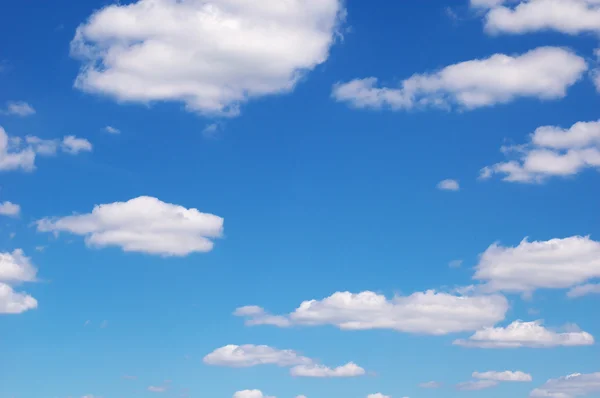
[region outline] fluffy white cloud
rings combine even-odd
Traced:
[[[312,364],[312,360],[299,354],[292,350],[281,350],[264,345],[228,345],[217,349],[204,357],[203,362],[210,365],[237,367],[249,367],[259,365],[272,364],[285,367],[303,364]]]
[[[555,379],[548,380],[544,385],[539,388],[537,388],[530,393],[530,397],[535,398],[547,397],[548,398],[573,398],[586,396],[600,392],[600,371],[599,373],[583,374],[578,373]]]
[[[502,33],[515,34],[521,34],[531,32],[552,30],[573,35],[587,32],[600,33],[600,1],[596,0],[525,0],[521,1],[481,0],[470,0],[473,6],[487,6],[489,9],[485,16],[485,28],[487,32],[494,34]]]
[[[370,394],[366,397],[369,398],[391,398],[391,396],[388,396],[381,393],[377,393],[373,394]]]
[[[504,319],[508,306],[506,298],[500,295],[472,296],[459,296],[431,291],[415,293],[409,296],[397,296],[390,300],[384,296],[372,292],[367,291],[360,293],[338,292],[322,300],[312,300],[303,302],[294,312],[285,316],[272,316],[259,307],[243,307],[235,312],[236,315],[246,317],[248,325],[269,324],[279,326],[302,325],[312,326],[323,325],[333,325],[346,330],[391,329],[403,332],[442,335],[455,332],[470,331],[493,325]]]
[[[467,347],[482,348],[517,348],[522,347],[541,348],[545,348],[561,346],[584,346],[594,344],[594,339],[592,335],[586,332],[580,331],[573,325],[565,332],[558,332],[547,329],[543,326],[541,321],[528,322],[516,321],[505,328],[501,327],[489,327],[482,330],[478,331],[467,340],[456,340],[453,344]]]
[[[9,201],[4,201],[6,202],[0,203],[0,215],[8,216],[13,217],[17,217],[20,213],[21,209],[20,206]]]
[[[460,186],[458,181],[453,179],[447,179],[438,183],[437,188],[441,190],[455,191],[459,191],[460,190]]]
[[[326,60],[345,12],[341,0],[270,0],[250,2],[239,0],[139,0],[129,4],[113,4],[94,12],[85,23],[78,27],[71,45],[71,54],[82,61],[82,67],[75,83],[76,87],[85,91],[109,95],[120,101],[144,102],[159,101],[182,101],[189,110],[215,115],[236,115],[240,104],[254,97],[290,92],[304,75]]]
[[[27,294],[15,292],[11,286],[0,282],[0,314],[19,314],[29,310],[37,308],[38,304],[36,299]]]
[[[456,385],[456,389],[460,391],[475,391],[487,389],[494,387],[498,385],[498,381],[488,380],[479,380],[475,381],[471,381],[460,383]]]
[[[300,365],[293,367],[290,371],[290,375],[298,377],[332,378],[358,377],[362,376],[366,373],[364,369],[353,363],[348,363],[348,364],[334,368],[330,368],[319,364]]]
[[[47,218],[37,221],[37,230],[44,232],[64,232],[85,236],[86,244],[97,247],[116,246],[120,247],[125,251],[141,252],[169,256],[184,256],[194,252],[207,252],[213,249],[213,242],[209,239],[221,237],[223,229],[223,219],[217,216],[200,212],[195,208],[188,209],[182,206],[166,203],[152,197],[143,196],[124,202],[118,202],[95,206],[91,213],[57,218]]]
[[[589,237],[574,236],[569,238],[530,242],[525,239],[517,247],[504,247],[498,244],[493,244],[481,255],[473,278],[485,283],[483,289],[487,291],[499,291],[525,293],[530,293],[539,288],[551,288],[566,289],[583,283],[593,278],[600,278],[600,243],[593,240]]]
[[[114,127],[110,126],[106,126],[104,130],[108,133],[111,134],[120,134],[120,130]]]
[[[509,102],[521,97],[545,99],[555,99],[564,97],[568,88],[580,79],[588,67],[586,61],[567,49],[554,47],[541,47],[520,55],[495,54],[487,58],[468,61],[448,66],[435,73],[417,74],[403,81],[399,87],[377,87],[377,78],[357,79],[347,83],[339,83],[334,86],[332,96],[337,100],[358,108],[388,108],[399,110],[423,107],[438,107],[445,108],[457,106],[464,109],[471,109]]]
[[[556,126],[542,126],[535,130],[527,144],[514,146],[502,147],[502,152],[508,157],[508,161],[495,164],[484,168],[481,172],[481,178],[486,179],[491,177],[495,174],[503,175],[504,181],[526,183],[540,183],[553,176],[565,177],[573,175],[589,168],[600,169],[600,121],[592,121],[590,122],[577,122],[567,129]]]
[[[496,371],[488,371],[486,372],[474,372],[472,375],[473,378],[483,380],[490,380],[502,382],[531,382],[533,377],[529,374],[519,371],[504,371],[500,372]]]
[[[600,294],[600,284],[585,284],[580,286],[572,287],[567,294],[568,297],[573,298],[581,297],[592,294]]]
[[[276,397],[268,396],[264,395],[260,390],[242,390],[244,391],[239,391],[234,394],[232,398],[274,398]]]
[[[23,117],[30,116],[36,113],[35,109],[27,103],[22,101],[9,101],[6,106],[6,109],[0,113],[2,113],[10,115],[14,115]]]
[[[88,152],[92,151],[92,144],[88,140],[70,135],[63,138],[62,145],[62,150],[70,154],[77,154],[81,152]]]
[[[6,252],[0,252],[0,282],[12,283],[31,282],[36,281],[37,269],[31,262],[30,258],[26,257],[22,249],[15,249],[12,253]]]

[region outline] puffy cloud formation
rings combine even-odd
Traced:
[[[565,177],[574,175],[586,169],[593,169],[600,170],[600,121],[593,121],[589,122],[577,122],[567,129],[556,126],[541,126],[530,137],[530,142],[523,145],[509,146],[502,147],[502,151],[508,160],[481,169],[481,179],[487,179],[496,174],[503,175],[503,181],[525,183],[540,183],[551,177]]]
[[[498,381],[488,380],[479,380],[475,381],[471,381],[460,383],[456,385],[456,389],[460,391],[475,391],[482,390],[494,387],[498,385]]]
[[[166,203],[152,197],[143,196],[124,202],[96,205],[91,213],[57,218],[47,218],[37,221],[37,230],[43,232],[67,232],[85,237],[86,245],[98,247],[117,246],[126,251],[139,252],[167,256],[184,256],[194,252],[207,252],[213,249],[213,242],[209,239],[221,237],[223,229],[223,219],[217,216],[200,212],[195,208],[188,209],[182,206]]]
[[[472,375],[473,378],[483,380],[490,380],[502,382],[531,382],[533,377],[529,374],[519,371],[504,371],[500,372],[496,371],[489,371],[487,372],[474,372]]]
[[[438,183],[437,187],[441,190],[454,191],[459,191],[460,189],[459,181],[451,179],[447,179]]]
[[[377,393],[373,394],[370,394],[366,397],[369,398],[392,398],[389,396],[385,395],[381,393]]]
[[[0,314],[19,314],[29,310],[37,308],[38,303],[36,299],[27,294],[15,292],[12,287],[7,284],[0,282]]]
[[[32,282],[36,281],[37,269],[31,262],[30,258],[26,257],[24,253],[21,249],[15,249],[12,253],[8,252],[4,252],[0,253],[0,314],[18,314],[33,309],[37,308],[38,304],[36,299],[25,293],[16,292],[11,285],[18,284],[25,282]]]
[[[540,387],[535,389],[530,393],[530,397],[535,398],[540,398],[544,397],[549,398],[574,398],[587,396],[596,393],[600,392],[600,371],[599,373],[583,374],[572,374],[561,378],[548,380],[545,384]]]
[[[520,55],[495,54],[487,58],[468,61],[448,66],[434,73],[416,74],[400,83],[400,87],[379,87],[377,78],[373,77],[355,80],[345,83],[339,83],[334,86],[332,96],[338,101],[346,103],[355,108],[364,108],[402,110],[427,107],[445,108],[456,107],[468,110],[510,102],[520,98],[556,99],[565,97],[568,88],[577,82],[588,68],[585,60],[567,49],[555,47],[541,47]]]
[[[290,371],[290,375],[298,377],[334,378],[355,377],[365,375],[365,370],[359,366],[353,363],[348,363],[348,364],[334,368],[333,369],[319,364],[300,365],[293,367]]]
[[[270,0],[258,1],[224,0],[139,0],[129,4],[112,4],[93,13],[86,22],[79,26],[71,45],[71,55],[81,60],[82,67],[74,85],[81,90],[108,95],[120,101],[140,102],[163,101],[176,101],[184,103],[187,109],[211,115],[236,115],[241,104],[255,97],[291,92],[304,75],[326,61],[345,13],[341,0]]]
[[[488,33],[495,34],[503,33],[512,34],[522,34],[531,32],[552,30],[572,35],[589,32],[594,33],[600,33],[600,1],[595,0],[480,0],[470,0],[473,6],[488,9],[485,15],[485,29]]]
[[[11,217],[15,217],[19,216],[21,209],[19,205],[11,202],[10,201],[6,201],[2,203],[0,203],[0,215],[8,216]]]
[[[389,329],[405,332],[437,335],[476,330],[486,326],[491,326],[504,319],[508,306],[506,298],[500,295],[472,296],[459,296],[431,291],[415,293],[409,296],[397,296],[389,301],[385,296],[366,291],[361,293],[338,292],[325,299],[305,301],[291,314],[283,316],[270,315],[260,307],[250,306],[236,310],[235,315],[246,317],[248,325],[268,324],[283,327],[294,325],[316,326],[321,325],[333,325],[346,330]]]
[[[299,354],[292,350],[281,350],[264,345],[228,345],[217,349],[204,357],[204,363],[211,365],[237,367],[249,367],[259,365],[272,364],[285,367],[303,364],[312,364],[312,360]]]
[[[34,108],[29,104],[23,101],[9,101],[6,105],[6,109],[0,112],[1,113],[9,115],[13,115],[23,117],[34,115],[36,112]]]
[[[242,390],[244,391],[239,391],[234,394],[232,398],[276,398],[272,396],[267,396],[262,393],[262,391],[258,390]]]
[[[80,138],[71,135],[69,136],[65,136],[62,142],[62,150],[70,154],[77,154],[81,152],[88,152],[92,151],[92,144],[88,140]]]
[[[600,277],[600,243],[593,240],[589,237],[574,236],[569,238],[530,242],[525,239],[517,247],[504,247],[498,244],[493,244],[481,255],[473,278],[485,283],[483,288],[488,291],[499,291],[523,293],[530,293],[537,289],[544,288],[552,288],[565,289],[582,284],[591,279]]]
[[[581,331],[574,325],[565,332],[558,332],[547,329],[543,326],[541,321],[528,322],[516,321],[506,327],[491,327],[478,331],[467,340],[456,340],[453,344],[467,347],[480,348],[518,348],[522,347],[539,348],[546,348],[562,346],[585,346],[594,344],[594,337],[587,332]]]

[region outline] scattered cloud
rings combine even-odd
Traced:
[[[195,209],[163,202],[153,197],[142,196],[125,202],[117,202],[95,206],[91,213],[57,218],[45,218],[37,221],[37,229],[41,232],[67,232],[85,237],[86,245],[94,247],[116,246],[127,252],[138,252],[166,256],[183,256],[196,252],[207,252],[212,250],[213,242],[209,239],[221,237],[223,229],[223,219],[211,214],[202,213]]]
[[[429,389],[437,389],[442,387],[443,385],[442,383],[435,381],[428,381],[430,382],[420,383],[419,386],[420,388]]]
[[[501,327],[489,327],[482,330],[478,331],[467,340],[455,340],[454,344],[466,347],[479,348],[518,348],[522,347],[537,348],[546,348],[562,346],[566,347],[575,346],[585,346],[594,344],[594,339],[592,335],[583,331],[579,331],[574,324],[565,332],[558,332],[547,329],[543,326],[541,321],[528,322],[516,321],[505,328]]]
[[[567,296],[570,298],[575,298],[582,297],[587,295],[596,294],[600,294],[600,284],[585,284],[578,286],[574,287],[568,291]]]
[[[345,83],[339,83],[334,86],[332,95],[337,101],[346,103],[355,108],[362,108],[402,110],[431,107],[448,109],[456,107],[467,110],[510,102],[520,98],[556,99],[565,97],[568,88],[577,82],[588,68],[586,61],[568,49],[553,47],[540,47],[520,55],[495,54],[487,58],[468,61],[448,66],[434,73],[417,74],[401,82],[400,87],[379,87],[377,78],[373,77],[355,80]]]
[[[596,0],[527,0],[523,1],[491,0],[471,0],[471,4],[478,6],[488,6],[485,16],[485,31],[491,34],[520,34],[543,31],[555,31],[571,35],[575,35],[583,33],[600,33],[600,3]]]
[[[449,266],[451,268],[460,268],[462,266],[463,262],[463,260],[452,260],[454,261],[450,261]]]
[[[88,140],[70,135],[65,137],[62,142],[62,148],[64,152],[75,155],[81,152],[92,152],[92,144]]]
[[[441,190],[452,191],[458,191],[460,190],[460,186],[458,181],[453,179],[447,179],[438,183],[437,188]]]
[[[247,318],[247,326],[266,324],[284,327],[294,325],[312,326],[325,325],[333,325],[345,330],[390,329],[402,332],[441,335],[458,332],[477,330],[485,326],[491,326],[504,319],[508,306],[506,298],[500,295],[472,296],[455,296],[450,294],[437,292],[431,291],[415,293],[409,296],[397,296],[389,301],[385,296],[367,291],[356,294],[348,292],[338,292],[325,299],[305,301],[293,312],[284,316],[272,316],[259,307],[252,306],[239,308],[234,314]]]
[[[25,293],[21,293],[15,292],[11,286],[0,282],[0,314],[19,314],[29,310],[37,308],[38,304],[36,299]]]
[[[13,115],[23,117],[34,115],[36,112],[34,108],[29,104],[25,102],[21,101],[9,101],[6,105],[6,109],[0,112],[7,115]]]
[[[488,380],[479,380],[473,381],[463,382],[456,385],[456,389],[460,391],[477,391],[487,389],[494,387],[498,385],[498,381]]]
[[[492,245],[481,255],[473,278],[485,283],[483,290],[496,292],[500,291],[529,294],[539,288],[556,289],[566,289],[582,284],[591,279],[600,277],[600,242],[593,241],[590,237],[574,236],[569,238],[530,242],[525,238],[517,247],[504,247],[496,243]]]
[[[590,122],[577,122],[567,129],[556,126],[543,126],[536,129],[534,133],[530,135],[530,142],[523,145],[509,146],[502,147],[502,151],[507,158],[507,162],[500,162],[482,169],[480,179],[489,179],[495,174],[503,175],[503,180],[508,182],[531,183],[541,183],[552,177],[565,177],[574,175],[588,168],[600,170],[600,120]]]
[[[151,392],[159,393],[163,393],[167,391],[167,388],[163,386],[149,386],[147,390]]]
[[[9,137],[5,130],[0,125],[0,171],[7,171],[20,169],[26,171],[32,171],[35,167],[35,160],[36,154],[31,147],[23,148],[19,148],[20,140],[13,137]]]
[[[21,209],[20,206],[9,201],[4,201],[6,202],[0,203],[0,215],[14,217],[18,217],[20,213]]]
[[[219,132],[220,128],[220,124],[218,123],[214,123],[207,125],[203,130],[203,134],[205,137],[210,138],[215,137],[215,135]]]
[[[204,357],[203,361],[207,364],[212,365],[236,367],[249,367],[259,365],[271,364],[285,367],[303,364],[311,364],[312,360],[299,354],[292,350],[281,350],[264,345],[228,345],[217,349]]]
[[[370,394],[366,397],[369,398],[391,398],[391,396],[385,395],[381,393],[376,393],[374,394]]]
[[[120,130],[114,127],[110,126],[106,126],[104,129],[107,133],[112,134],[120,134],[121,132]]]
[[[260,390],[242,390],[244,391],[239,391],[234,394],[232,398],[276,398],[272,396],[267,396],[263,394]]]
[[[600,371],[599,373],[583,374],[578,373],[555,379],[551,379],[539,388],[534,389],[529,396],[533,398],[549,397],[550,398],[574,398],[587,396],[596,393],[600,392]]]
[[[283,2],[273,9],[272,3],[250,2],[175,0],[139,0],[129,4],[112,4],[94,12],[85,23],[79,26],[71,43],[71,54],[83,63],[74,86],[88,92],[103,94],[124,102],[182,101],[188,110],[210,115],[231,116],[238,114],[240,105],[253,98],[290,92],[307,73],[326,61],[345,14],[342,0],[304,1]]]
[[[531,375],[520,371],[488,371],[486,372],[474,372],[472,375],[473,378],[483,380],[490,380],[502,382],[530,382],[533,380]]]
[[[319,364],[300,365],[293,367],[290,371],[290,375],[298,377],[330,378],[335,378],[356,377],[365,375],[365,370],[359,366],[353,363],[348,363],[348,364],[334,368],[333,369]]]
[[[25,255],[22,249],[15,249],[12,253],[8,252],[0,252],[0,282],[12,283],[31,282],[36,282],[37,268],[31,263],[31,259]]]

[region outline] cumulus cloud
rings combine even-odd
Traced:
[[[363,376],[366,373],[364,369],[353,363],[348,363],[348,364],[334,368],[330,368],[323,365],[316,364],[302,365],[295,366],[290,371],[290,375],[298,377],[332,378],[339,378]]]
[[[5,201],[5,202],[0,203],[0,215],[8,216],[13,217],[18,217],[20,213],[21,209],[20,206],[9,201]]]
[[[267,396],[262,393],[262,391],[258,390],[242,390],[244,391],[239,391],[234,394],[232,398],[276,398],[272,396]]]
[[[568,298],[575,298],[582,297],[587,295],[596,294],[600,294],[600,284],[586,284],[578,286],[571,288],[567,294]]]
[[[25,102],[21,101],[9,101],[6,105],[6,109],[0,113],[3,113],[9,115],[13,115],[23,117],[30,116],[36,113],[35,109],[29,104]]]
[[[204,363],[211,365],[237,367],[249,367],[259,365],[271,364],[285,367],[303,364],[312,364],[312,360],[299,354],[292,350],[281,350],[264,345],[228,345],[217,349],[204,357]]]
[[[167,256],[183,256],[196,252],[207,252],[212,250],[213,242],[209,239],[221,237],[223,230],[223,219],[217,216],[200,212],[194,208],[188,209],[182,206],[166,203],[152,197],[143,196],[124,202],[96,205],[91,213],[54,218],[45,218],[37,221],[37,230],[43,232],[67,232],[85,237],[86,244],[95,247],[118,246],[124,251],[139,252]]]
[[[391,396],[388,396],[381,393],[377,393],[373,394],[370,394],[366,397],[369,398],[391,398]]]
[[[332,95],[337,101],[346,103],[355,108],[364,108],[402,110],[427,107],[448,108],[456,107],[467,110],[510,102],[519,98],[557,99],[566,96],[567,89],[578,81],[588,68],[586,61],[568,49],[553,47],[541,47],[520,55],[495,54],[487,58],[468,61],[448,66],[434,73],[416,74],[400,83],[400,87],[379,87],[377,78],[358,79],[345,83],[339,83],[334,86]]]
[[[458,332],[478,330],[483,327],[493,325],[504,319],[508,306],[506,298],[500,295],[472,296],[459,296],[431,291],[415,293],[409,296],[397,296],[391,299],[373,292],[366,291],[356,294],[345,292],[337,292],[322,300],[312,300],[303,302],[294,312],[284,316],[272,316],[259,307],[252,306],[239,308],[234,314],[247,318],[247,325],[268,324],[278,326],[302,325],[307,326],[332,325],[345,330],[390,329],[402,332],[441,335]]]
[[[519,371],[488,371],[486,372],[473,372],[472,377],[476,379],[485,380],[489,380],[501,382],[531,382],[533,377],[529,374]]]
[[[600,392],[600,371],[599,373],[583,374],[578,373],[555,379],[548,380],[545,384],[540,387],[535,389],[530,393],[530,397],[535,398],[547,397],[550,398],[574,398],[586,396]]]
[[[240,104],[257,97],[290,92],[307,73],[326,61],[345,13],[341,0],[294,0],[282,2],[277,0],[255,2],[224,0],[139,0],[129,4],[112,4],[93,13],[86,22],[79,26],[71,45],[71,54],[82,61],[82,67],[74,86],[84,91],[108,95],[120,101],[138,102],[165,101],[183,102],[189,110],[212,115],[234,115],[238,113]]]
[[[485,29],[488,33],[495,34],[503,33],[512,34],[521,34],[540,31],[555,31],[572,35],[584,33],[600,33],[600,2],[596,0],[526,0],[520,1],[516,0],[471,0],[472,5],[478,7],[487,7],[488,9],[485,15]]]
[[[441,190],[454,191],[458,191],[460,190],[460,186],[458,181],[453,179],[447,179],[438,183],[437,188]]]
[[[88,152],[92,151],[92,144],[86,139],[80,138],[70,135],[63,138],[62,144],[62,148],[64,152],[71,154],[77,154],[81,152]]]
[[[121,131],[118,129],[114,127],[110,126],[106,126],[104,129],[107,133],[112,134],[120,134]]]
[[[481,348],[518,348],[522,347],[539,348],[546,348],[562,346],[566,347],[579,346],[585,346],[594,344],[594,339],[592,335],[583,331],[579,331],[576,325],[572,325],[567,332],[559,332],[547,329],[543,326],[541,321],[525,322],[519,320],[514,322],[506,327],[491,327],[485,328],[476,332],[468,340],[455,340],[453,344],[466,347]]]
[[[564,128],[556,126],[543,126],[536,129],[534,133],[530,135],[530,140],[527,144],[512,146],[505,146],[501,148],[508,160],[485,167],[481,172],[481,179],[489,179],[495,174],[503,175],[503,181],[525,183],[540,183],[551,177],[565,177],[574,175],[586,169],[593,169],[600,170],[600,121],[593,121],[589,122],[577,122],[569,128]]]
[[[493,244],[481,255],[473,279],[485,282],[483,289],[487,291],[500,291],[520,293],[529,293],[541,288],[567,289],[582,284],[591,279],[600,277],[600,242],[593,241],[590,237],[574,236],[569,238],[529,242],[526,238],[517,247],[504,247],[499,244]]]
[[[12,283],[31,282],[36,281],[37,269],[31,262],[31,259],[25,255],[22,249],[15,249],[12,253],[8,252],[0,252],[0,282]]]
[[[498,385],[498,381],[488,380],[479,380],[473,381],[463,382],[456,385],[456,389],[460,391],[475,391],[487,389],[494,387]]]
[[[7,284],[0,282],[0,314],[19,314],[29,310],[37,308],[38,304],[36,299],[25,293],[15,292],[12,287]]]

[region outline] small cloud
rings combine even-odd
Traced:
[[[203,134],[205,138],[215,138],[220,131],[222,130],[223,126],[221,123],[214,123],[207,125],[203,130]]]
[[[112,134],[120,134],[121,132],[120,130],[114,127],[110,126],[106,126],[104,129],[107,133]]]
[[[452,191],[458,191],[460,190],[460,186],[458,181],[453,179],[447,179],[438,183],[437,188],[441,190]]]
[[[45,250],[46,246],[45,246],[39,245],[41,246],[36,246],[35,249],[36,251],[41,252]]]
[[[62,148],[64,152],[75,155],[81,152],[88,152],[92,151],[92,144],[87,140],[82,138],[78,138],[72,135],[68,136],[65,136],[62,142]]]
[[[12,217],[18,217],[20,213],[21,209],[19,205],[8,201],[4,201],[6,202],[0,203],[0,215]]]
[[[437,389],[442,387],[442,383],[435,381],[428,381],[430,382],[420,383],[419,386],[420,388],[431,389]]]
[[[29,104],[23,101],[8,101],[5,109],[2,113],[9,115],[13,115],[23,117],[30,116],[36,113],[35,109]]]
[[[16,233],[15,232],[11,232],[9,235],[9,238],[12,239],[16,236]]]
[[[105,320],[101,322],[100,327],[101,328],[106,328],[108,326],[108,322],[109,321]]]
[[[86,320],[84,324],[84,327],[86,327],[90,325],[91,323],[91,321],[90,320]]]
[[[147,390],[151,392],[160,393],[166,392],[167,388],[162,386],[149,386]]]
[[[457,259],[459,260],[454,260],[449,263],[449,267],[452,268],[458,268],[462,266],[463,262],[463,260]]]

